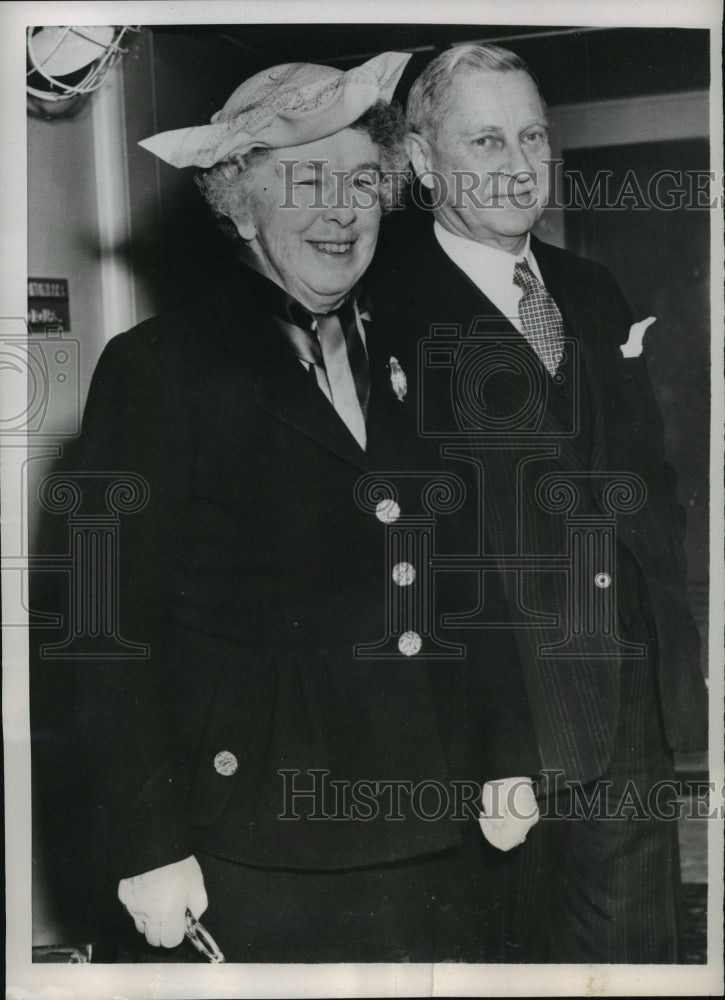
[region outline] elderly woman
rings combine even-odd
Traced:
[[[503,960],[518,944],[501,900],[512,869],[482,838],[474,813],[451,795],[457,782],[530,772],[529,748],[505,707],[526,700],[502,662],[494,674],[503,710],[485,713],[491,672],[466,666],[461,645],[439,640],[424,611],[414,613],[429,567],[386,551],[390,526],[409,513],[414,525],[431,522],[424,477],[443,468],[440,457],[419,440],[414,395],[415,353],[364,297],[360,282],[375,249],[381,214],[393,202],[395,173],[401,166],[401,117],[388,101],[409,57],[388,52],[349,72],[297,63],[267,70],[242,83],[209,125],[162,134],[141,144],[175,166],[201,168],[196,181],[236,244],[241,265],[236,280],[201,303],[152,320],[112,340],[101,358],[90,390],[82,433],[68,468],[143,476],[149,503],[122,523],[119,619],[123,639],[149,650],[148,658],[78,663],[79,737],[90,752],[100,839],[108,844],[107,878],[142,936],[116,957],[157,960],[159,947],[179,947],[191,916],[201,917],[229,961],[360,961]],[[390,589],[405,596],[400,621],[390,621]],[[364,485],[378,469],[389,486],[373,493]],[[511,749],[502,773],[491,747]],[[433,798],[410,796],[424,784]]]

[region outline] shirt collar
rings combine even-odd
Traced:
[[[488,268],[498,277],[504,277],[509,281],[513,282],[513,272],[515,264],[523,260],[527,261],[538,278],[542,279],[530,245],[530,234],[527,233],[523,251],[517,256],[502,250],[453,233],[446,229],[436,220],[434,224],[434,232],[439,243],[449,257],[465,271],[471,266]]]
[[[545,285],[530,244],[528,234],[521,254],[514,255],[504,251],[449,232],[436,221],[434,225],[435,235],[443,251],[493,305],[516,329],[521,330],[519,306],[523,290],[513,283],[514,269],[517,262],[526,260],[535,276]]]
[[[437,219],[432,225],[436,238],[451,259],[461,258],[485,260],[494,268],[499,269],[505,268],[510,271],[513,277],[514,264],[525,259],[532,268],[536,261],[531,251],[531,234],[527,232],[524,247],[521,253],[515,254],[470,239],[466,236],[460,236],[443,227]]]

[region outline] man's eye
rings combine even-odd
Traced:
[[[534,130],[525,134],[524,139],[528,142],[534,144],[539,144],[545,142],[548,134],[542,130]]]
[[[319,179],[311,178],[309,179],[295,180],[295,186],[319,186],[320,183]]]
[[[479,137],[474,140],[474,144],[482,148],[489,149],[495,149],[499,144],[499,138],[488,135]]]

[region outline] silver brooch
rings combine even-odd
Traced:
[[[407,381],[406,376],[396,357],[391,356],[389,364],[390,369],[391,385],[398,399],[402,402],[407,392]]]

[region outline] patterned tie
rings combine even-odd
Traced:
[[[551,295],[533,273],[527,261],[515,263],[513,280],[515,285],[524,291],[519,303],[519,313],[523,334],[548,371],[553,376],[562,360],[564,351],[563,320],[560,311]]]

